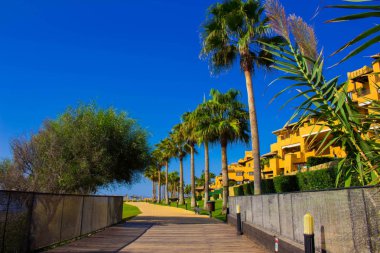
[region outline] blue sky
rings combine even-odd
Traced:
[[[11,157],[9,141],[20,136],[29,136],[37,131],[45,119],[54,119],[68,107],[83,103],[95,102],[102,108],[113,107],[121,111],[126,111],[150,132],[150,141],[152,145],[165,138],[173,125],[179,122],[182,113],[194,109],[213,87],[223,91],[234,88],[242,92],[241,101],[247,103],[244,78],[237,65],[228,72],[216,77],[210,76],[208,63],[199,59],[201,45],[199,35],[201,23],[205,20],[207,7],[217,1],[203,0],[183,1],[171,0],[121,1],[79,0],[29,0],[0,1],[0,159]],[[363,28],[371,26],[370,22],[361,22],[330,24],[323,23],[328,19],[348,12],[339,10],[323,9],[325,5],[341,1],[289,0],[283,2],[288,13],[297,13],[315,28],[319,42],[319,48],[324,50],[326,56],[355,35]],[[271,132],[282,127],[291,114],[291,107],[280,110],[281,104],[286,100],[286,96],[269,105],[270,98],[285,84],[267,85],[280,73],[257,70],[253,79],[257,105],[261,146],[261,153],[269,152],[270,144],[275,142],[275,137]],[[369,50],[350,61],[326,72],[328,76],[342,75],[342,82],[348,72],[369,64],[371,60],[365,56],[373,54],[374,50]],[[101,191],[101,193],[150,195],[152,185],[143,179],[139,183],[129,187],[121,186]],[[234,144],[228,150],[228,162],[234,162],[244,156],[244,150],[250,149],[250,145]],[[211,151],[211,170],[218,175],[220,170],[220,150],[216,144]],[[203,150],[200,148],[196,161],[196,175],[200,174],[203,167]],[[189,160],[185,160],[185,182],[189,182]],[[342,55],[336,57],[326,57],[327,67],[336,62]],[[178,170],[178,162],[173,160],[170,165],[170,170]]]

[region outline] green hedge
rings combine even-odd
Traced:
[[[335,160],[335,158],[333,157],[308,157],[306,163],[307,167],[310,167],[325,163]]]
[[[219,198],[219,194],[217,193],[212,195],[214,200],[218,200]]]
[[[300,190],[298,184],[296,175],[290,175],[288,176],[278,176],[273,179],[275,191],[277,193],[291,192]]]
[[[281,193],[299,191],[322,190],[327,189],[336,188],[336,184],[335,182],[337,174],[337,170],[335,166],[334,168],[298,173],[295,175],[282,176],[278,176],[272,179],[263,179],[261,184],[262,194]],[[254,191],[254,182],[249,182],[251,183],[240,185],[239,187],[235,187],[234,190],[235,196],[242,196],[253,195]],[[352,178],[351,186],[360,186],[357,175]],[[337,187],[344,187],[344,183],[341,179]]]

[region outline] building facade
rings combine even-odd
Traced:
[[[295,127],[295,123],[291,124],[272,132],[277,138],[276,143],[271,144],[269,153],[262,155],[262,178],[271,178],[280,175],[285,175],[294,174],[306,168],[306,162],[309,157],[331,157],[340,158],[345,157],[346,153],[339,147],[330,146],[329,148],[324,149],[320,144],[325,138],[330,129],[318,122],[312,117]],[[370,67],[365,66],[355,71],[347,73],[348,81],[347,91],[352,101],[358,104],[361,112],[365,115],[372,113],[371,104],[374,101],[380,101],[380,54],[373,56],[374,61]],[[233,163],[228,166],[228,172],[229,180],[234,181],[239,184],[254,180],[253,173],[253,160],[251,151],[246,151],[244,158],[240,159],[237,163]],[[376,137],[380,136],[380,125],[374,124],[369,128],[372,130],[369,134]],[[215,178],[215,182],[212,188],[217,189],[222,187],[222,176],[220,175]]]

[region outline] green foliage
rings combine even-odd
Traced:
[[[297,176],[295,175],[290,175],[288,176],[277,176],[273,178],[274,186],[276,194],[277,193],[291,192],[300,190],[298,185]]]
[[[133,183],[138,174],[144,170],[149,160],[149,150],[146,131],[139,126],[135,120],[127,117],[126,112],[119,113],[113,109],[99,109],[93,105],[82,105],[75,109],[70,108],[56,120],[45,121],[43,128],[29,140],[18,139],[12,143],[12,147],[14,155],[14,167],[28,177],[28,182],[32,190],[40,191],[66,193],[94,193],[99,187],[103,187],[113,183]]]
[[[335,188],[335,178],[336,174],[334,169],[325,169],[323,170],[319,170],[300,173],[297,174],[297,180],[299,188],[302,191],[315,190],[330,189]]]
[[[214,200],[218,200],[219,198],[219,194],[217,193],[212,195]]]
[[[264,194],[268,194],[275,193],[274,182],[273,184],[273,179],[264,179],[262,180],[261,181],[261,193]],[[253,182],[251,182],[247,184],[250,192],[251,194],[249,195],[253,195],[254,191],[254,187],[255,183]]]
[[[244,193],[243,188],[240,184],[239,186],[234,186],[234,196],[244,196]]]
[[[202,200],[202,196],[201,195],[197,195],[199,196],[196,196],[196,201],[198,201]]]
[[[239,186],[243,188],[243,192],[244,196],[252,195],[251,188],[250,188],[248,183],[242,185],[241,186]]]
[[[336,158],[332,157],[309,157],[308,156],[306,164],[308,168],[309,167],[310,167],[325,163],[332,161]]]
[[[380,104],[373,100],[370,109],[374,112],[364,116],[360,111],[358,104],[353,102],[347,92],[348,82],[340,84],[337,77],[327,81],[323,75],[324,63],[322,53],[318,53],[314,30],[299,17],[291,14],[287,19],[284,9],[277,0],[267,0],[266,9],[273,31],[284,38],[285,42],[281,47],[262,42],[267,48],[268,52],[277,56],[277,60],[273,62],[273,68],[280,70],[285,74],[276,80],[285,80],[293,83],[286,87],[276,95],[274,99],[282,94],[297,91],[296,95],[288,100],[284,107],[290,102],[303,99],[288,122],[295,120],[299,123],[293,128],[298,128],[303,122],[313,118],[318,131],[322,131],[323,127],[327,127],[331,130],[326,132],[321,141],[316,139],[318,135],[310,138],[309,142],[316,141],[318,146],[316,152],[321,153],[332,146],[340,146],[348,155],[338,163],[338,173],[335,181],[337,186],[342,177],[346,186],[350,186],[353,180],[352,176],[358,173],[360,184],[365,185],[374,185],[380,183],[380,166],[380,146],[379,137],[371,138],[369,134],[372,130],[371,125],[378,125],[380,121]]]

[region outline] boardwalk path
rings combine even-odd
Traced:
[[[108,229],[95,235],[78,241],[56,249],[50,252],[122,252],[139,253],[152,252],[157,253],[166,252],[179,252],[183,253],[190,252],[202,253],[205,252],[209,253],[238,252],[267,253],[264,249],[251,241],[244,236],[237,236],[234,228],[216,220],[210,219],[206,216],[195,215],[193,212],[171,207],[161,206],[140,202],[132,202],[131,204],[137,206],[143,213],[128,222]]]

